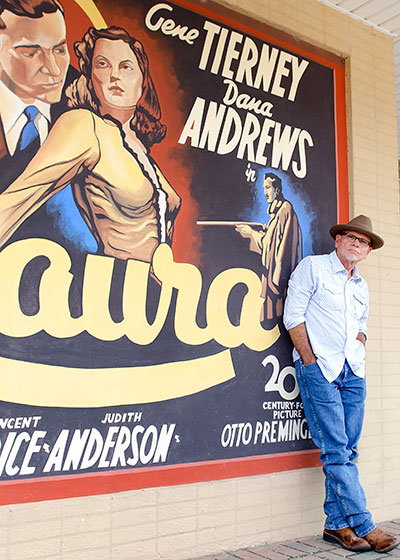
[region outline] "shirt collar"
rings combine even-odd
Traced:
[[[28,105],[17,96],[0,80],[0,96],[1,116],[5,135],[9,132]],[[35,99],[35,101],[29,105],[34,105],[47,120],[50,121],[50,111],[51,105],[45,102]]]
[[[343,265],[337,256],[336,249],[329,254],[333,273],[344,272],[348,273],[348,272]],[[355,266],[353,270],[352,278],[356,280],[362,279],[360,275],[359,275],[357,267]]]
[[[274,201],[270,204],[269,205],[267,209],[267,214],[271,217],[269,218],[273,218],[278,211],[281,207],[283,203],[283,200],[281,199],[274,199]]]

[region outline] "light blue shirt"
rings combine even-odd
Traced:
[[[284,312],[285,328],[289,330],[304,322],[311,346],[323,374],[330,383],[339,376],[346,358],[355,375],[365,377],[365,351],[363,343],[356,339],[359,331],[367,335],[366,323],[368,318],[369,302],[368,286],[355,267],[352,276],[348,279],[348,273],[334,251],[328,255],[309,256],[302,260],[293,272],[290,278]],[[294,361],[300,357],[296,349],[292,352]]]

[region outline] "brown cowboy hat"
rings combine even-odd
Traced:
[[[345,231],[354,231],[368,236],[371,240],[371,245],[372,249],[376,249],[381,248],[384,244],[384,240],[378,235],[373,232],[372,227],[372,223],[369,217],[364,215],[360,215],[355,217],[346,224],[338,224],[331,227],[330,232],[331,236],[335,239],[336,235],[344,232]]]

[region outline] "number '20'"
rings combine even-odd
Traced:
[[[269,392],[278,391],[281,397],[287,400],[293,400],[299,395],[299,389],[295,374],[295,369],[291,366],[286,366],[281,371],[279,361],[275,355],[268,355],[262,362],[262,364],[265,368],[268,364],[272,364],[272,375],[264,387],[265,392]],[[294,388],[290,391],[286,391],[284,384],[287,376],[293,377],[294,383]]]

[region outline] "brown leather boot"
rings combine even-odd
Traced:
[[[375,529],[363,537],[370,545],[372,549],[376,552],[383,553],[387,552],[395,548],[400,544],[400,540],[386,533],[382,530],[376,527]]]
[[[334,530],[324,529],[323,534],[323,539],[328,542],[340,544],[344,549],[355,552],[359,552],[371,550],[370,544],[363,538],[358,537],[350,527],[346,527],[346,528],[338,530]]]

